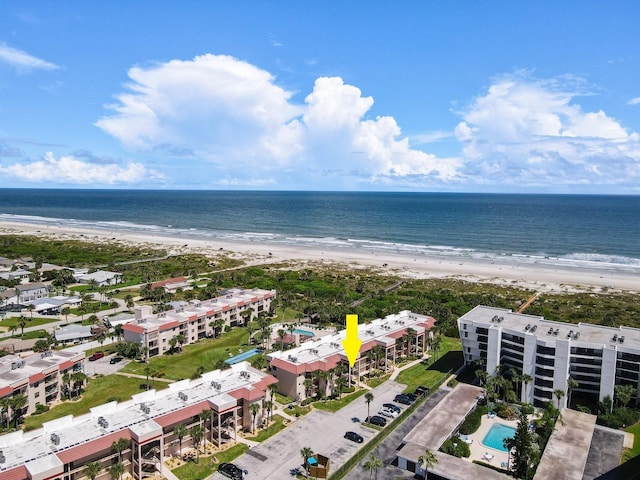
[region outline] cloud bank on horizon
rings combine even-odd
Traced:
[[[409,189],[509,191],[549,189],[568,192],[577,187],[603,186],[637,193],[640,183],[640,136],[600,109],[588,112],[579,102],[579,98],[593,95],[584,79],[569,76],[541,79],[522,71],[496,76],[488,87],[462,107],[451,109],[458,119],[457,125],[415,136],[414,144],[392,115],[371,115],[374,99],[338,76],[317,76],[308,93],[291,91],[278,84],[278,78],[264,69],[229,55],[202,54],[190,60],[177,59],[128,69],[128,81],[95,122],[96,127],[119,142],[130,161],[107,158],[98,162],[90,155],[67,153],[56,159],[55,151],[44,151],[41,158],[28,158],[0,137],[0,175],[36,186],[48,185],[87,186],[172,187],[171,175],[160,163],[149,159],[165,159],[172,168],[191,169],[203,179],[198,188],[290,188],[296,185],[330,185],[337,189]],[[59,66],[0,43],[0,60],[19,70],[37,69],[52,70]],[[453,154],[443,157],[429,152],[430,140],[444,139],[453,144]],[[628,105],[640,103],[636,97]]]

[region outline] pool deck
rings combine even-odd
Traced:
[[[478,430],[468,437],[474,441],[470,445],[471,456],[467,460],[471,462],[475,460],[490,464],[495,466],[500,467],[502,462],[506,462],[510,459],[508,452],[503,452],[483,445],[482,441],[493,425],[497,423],[515,428],[517,427],[518,421],[514,420],[509,421],[498,417],[489,418],[487,415],[483,415],[481,424]],[[486,452],[493,456],[492,460],[487,460],[484,456]]]

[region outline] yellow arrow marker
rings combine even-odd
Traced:
[[[342,342],[346,354],[351,367],[353,367],[358,356],[362,342],[358,336],[358,316],[354,314],[346,315],[346,338]]]

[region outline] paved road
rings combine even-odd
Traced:
[[[353,418],[364,419],[367,415],[367,405],[362,396],[336,413],[315,410],[301,418],[286,429],[259,445],[252,448],[234,462],[237,466],[250,472],[244,477],[248,480],[282,480],[291,477],[294,470],[302,467],[301,448],[310,447],[313,451],[331,457],[331,470],[336,469],[357,453],[362,445],[350,441],[343,438],[345,432],[349,430],[359,433],[367,443],[378,431],[352,420]],[[377,412],[383,403],[392,401],[395,395],[403,390],[405,386],[396,382],[390,381],[372,390],[374,398],[370,406],[371,415]],[[215,480],[225,478],[216,472],[211,478]]]

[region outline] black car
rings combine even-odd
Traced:
[[[225,476],[234,480],[242,480],[243,476],[242,470],[235,465],[231,463],[221,463],[218,468],[218,472]]]
[[[416,395],[413,393],[404,393],[402,394],[409,398],[411,402],[413,402],[417,400],[417,395]]]
[[[396,413],[400,413],[402,409],[398,406],[392,403],[386,403],[382,405],[384,406],[382,407],[390,409],[396,412]]]
[[[395,402],[406,405],[410,405],[412,402],[410,398],[403,394],[399,394],[395,396],[394,401]]]
[[[419,386],[415,389],[414,394],[417,395],[421,396],[423,395],[427,396],[430,392],[430,389],[427,387],[421,386]]]
[[[382,427],[386,426],[387,422],[387,421],[384,417],[377,415],[373,415],[375,416],[367,417],[365,421],[367,423],[369,423],[378,426]]]
[[[349,431],[347,431],[343,437],[347,439],[353,441],[357,443],[363,443],[363,437],[355,432]]]
[[[120,357],[112,357],[110,360],[110,364],[115,364],[120,362],[124,358]]]

